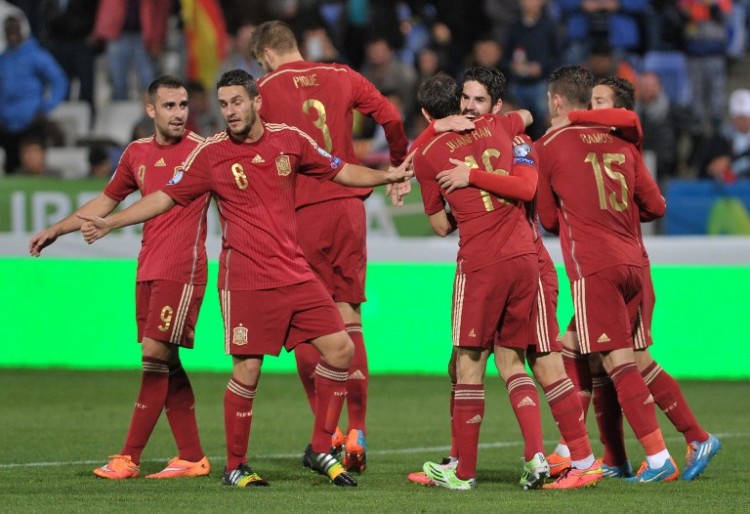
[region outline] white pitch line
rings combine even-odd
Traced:
[[[96,460],[64,461],[21,463],[0,463],[0,469],[44,467],[55,466],[68,466],[101,464],[103,459]],[[441,454],[450,450],[450,446],[433,446],[431,447],[420,447],[393,449],[375,450],[367,451],[371,455],[387,455],[433,453]],[[524,441],[502,441],[478,444],[480,449],[495,449],[522,446]],[[253,460],[276,460],[294,458],[298,458],[302,452],[294,453],[253,455]],[[750,434],[746,433],[717,433],[713,434],[720,439],[747,438]],[[170,458],[153,458],[140,461],[142,462],[167,462]],[[664,438],[670,442],[683,440],[682,436]],[[220,461],[226,456],[208,456],[210,460]],[[558,440],[543,441],[547,445],[557,444]]]

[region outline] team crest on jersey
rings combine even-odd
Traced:
[[[240,325],[232,329],[232,344],[240,346],[248,344],[248,329],[240,324]]]
[[[167,184],[170,185],[175,185],[180,182],[184,175],[184,172],[180,166],[176,166],[178,167],[175,167],[173,177],[169,180]]]
[[[138,179],[139,181],[143,186],[145,177],[146,170],[146,166],[142,163],[138,168]]]
[[[278,176],[288,176],[292,171],[290,159],[288,155],[283,154],[278,156],[275,160]]]
[[[323,148],[319,146],[317,146],[316,149],[317,152],[322,156],[328,159],[331,159],[332,157],[330,153],[329,153]]]

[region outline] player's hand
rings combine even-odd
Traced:
[[[41,251],[55,242],[59,235],[57,231],[51,228],[43,230],[33,236],[29,244],[29,252],[31,256],[38,257],[41,255]]]
[[[107,220],[101,217],[79,213],[76,216],[85,221],[80,230],[85,241],[89,244],[91,244],[97,240],[107,235],[112,230]]]
[[[453,131],[456,132],[475,129],[475,125],[472,120],[462,115],[452,115],[450,116],[436,120],[433,126],[434,130],[438,133]]]
[[[462,160],[451,158],[449,161],[457,167],[442,171],[436,176],[436,178],[441,188],[446,189],[446,195],[457,189],[469,186],[470,167]]]
[[[390,167],[387,172],[389,181],[389,183],[404,183],[409,181],[414,176],[413,163],[413,157],[415,152],[411,152],[398,167]]]
[[[395,207],[400,207],[404,205],[403,197],[411,192],[411,181],[406,182],[389,184],[386,185],[386,193],[391,199],[392,205]]]

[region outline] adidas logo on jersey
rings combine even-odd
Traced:
[[[608,337],[606,333],[602,333],[598,339],[597,340],[598,343],[604,343],[611,342],[610,338]]]
[[[265,161],[260,155],[256,155],[252,160],[251,162],[254,164],[258,164],[266,162]]]
[[[535,407],[537,404],[530,397],[526,396],[517,404],[516,408],[527,407]]]
[[[472,328],[468,335],[469,338],[476,338],[476,334],[474,329]]]
[[[365,380],[366,378],[362,372],[358,369],[357,369],[349,375],[348,379]]]
[[[166,165],[164,158],[160,158],[155,164],[156,167],[165,167]]]
[[[481,423],[482,421],[482,416],[478,414],[472,418],[466,421],[466,424],[474,424]]]

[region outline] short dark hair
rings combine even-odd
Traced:
[[[172,75],[163,75],[158,77],[150,83],[147,92],[150,101],[153,101],[159,88],[176,89],[185,88],[185,84],[179,77]]]
[[[463,82],[472,80],[484,85],[490,97],[493,107],[497,101],[504,98],[506,89],[507,81],[503,73],[494,66],[475,66],[466,70],[463,78]]]
[[[601,85],[609,87],[614,92],[614,107],[620,108],[624,108],[628,110],[634,110],[635,104],[635,92],[633,84],[626,79],[616,76],[611,75],[602,77],[596,80],[595,85]]]
[[[241,69],[235,69],[226,72],[221,76],[217,83],[217,90],[222,87],[237,86],[243,87],[249,94],[250,98],[255,98],[260,94],[255,80],[252,75]]]
[[[458,113],[459,109],[459,92],[458,85],[454,78],[445,73],[438,73],[424,81],[419,87],[417,93],[417,99],[418,105],[426,111],[428,115],[435,119],[440,119]]]
[[[285,22],[277,20],[272,20],[260,24],[254,31],[249,44],[251,54],[257,58],[262,52],[264,48],[269,48],[280,54],[285,54],[293,51],[298,48],[296,37],[290,26]]]
[[[549,90],[550,94],[557,94],[561,96],[576,108],[588,108],[590,101],[594,81],[593,76],[590,71],[580,66],[572,65],[560,67],[549,76]]]

